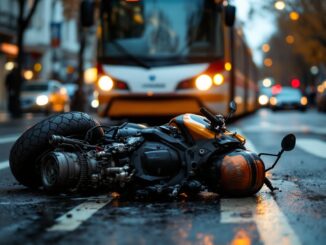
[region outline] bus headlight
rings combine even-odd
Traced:
[[[265,104],[266,106],[269,100],[267,95],[260,95],[258,100],[259,104],[264,106]]]
[[[301,105],[305,106],[306,104],[307,106],[308,102],[307,97],[303,96],[300,101]]]
[[[270,100],[270,104],[274,106],[277,104],[277,99],[275,97],[271,97]]]
[[[98,85],[101,90],[106,91],[110,91],[113,87],[114,84],[112,78],[106,75],[104,75],[100,77],[98,81]]]
[[[212,78],[210,76],[203,74],[204,75],[200,75],[195,81],[195,84],[197,88],[198,89],[202,91],[206,91],[206,90],[210,89],[213,83]]]
[[[37,96],[36,100],[36,104],[39,106],[46,106],[44,105],[48,104],[49,101],[48,96],[44,95],[40,95],[38,96]]]
[[[224,76],[222,74],[218,73],[216,74],[215,74],[213,78],[214,84],[218,86],[221,85],[224,81]]]

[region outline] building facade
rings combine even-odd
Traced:
[[[23,63],[24,72],[28,71],[28,77],[24,76],[26,80],[33,79],[44,79],[53,78],[63,82],[74,82],[77,78],[78,55],[79,47],[79,36],[77,18],[71,18],[67,20],[64,16],[63,0],[41,0],[39,3],[35,12],[24,35],[24,65]],[[18,50],[16,45],[18,9],[18,0],[1,0],[0,3],[0,110],[5,110],[6,106],[6,95],[5,82],[7,74],[12,69]],[[92,43],[85,52],[87,57],[85,63],[86,66],[90,66],[95,57],[94,46]],[[31,1],[26,1],[26,11],[29,11]]]
[[[16,40],[17,24],[18,9],[18,5],[16,1],[2,0],[0,3],[0,110],[6,108],[6,96],[5,79],[7,75],[8,71],[12,69],[14,64],[13,62],[17,54],[18,50],[15,44]]]

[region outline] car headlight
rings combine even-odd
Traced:
[[[93,99],[91,103],[91,107],[94,108],[98,108],[99,106],[99,100],[97,99]]]
[[[49,100],[48,96],[44,95],[41,95],[37,96],[36,100],[36,104],[39,106],[43,106],[48,104]]]
[[[106,91],[110,91],[113,87],[114,84],[112,78],[106,75],[104,75],[100,77],[98,81],[98,85],[101,90]]]
[[[269,100],[267,95],[260,95],[258,101],[260,105],[266,105],[267,104]]]
[[[277,104],[277,99],[275,97],[271,97],[270,100],[270,104],[274,106],[275,105]]]
[[[197,88],[198,89],[202,91],[206,91],[206,90],[210,89],[213,83],[212,78],[209,76],[205,74],[198,76],[195,82],[195,84]]]
[[[307,97],[303,96],[300,101],[301,105],[305,106],[306,104],[307,106],[308,102]]]

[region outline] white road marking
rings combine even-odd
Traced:
[[[326,142],[320,141],[322,140],[307,138],[303,139],[297,139],[296,144],[299,147],[303,150],[309,153],[322,158],[326,158]]]
[[[221,207],[221,223],[245,223],[252,222],[253,220],[253,212],[255,208],[256,204],[256,198],[254,197],[250,197],[248,198],[242,198],[230,199],[224,198],[226,199],[221,199],[220,203]]]
[[[9,167],[9,161],[2,161],[4,162],[0,162],[0,170],[1,170],[5,169]]]
[[[58,231],[72,231],[78,228],[82,223],[88,219],[100,209],[106,205],[111,202],[112,198],[106,196],[104,197],[99,197],[95,198],[92,200],[87,201],[79,205],[72,209],[68,212],[56,219],[56,224],[55,224],[47,229],[47,231],[51,232]]]
[[[299,239],[288,222],[285,216],[280,209],[268,189],[264,186],[256,198],[243,198],[225,199],[221,199],[221,223],[238,223],[255,222],[261,239],[265,245],[284,244],[289,244],[300,245],[301,243]],[[257,153],[257,150],[250,140],[246,139],[246,147],[252,151]],[[240,134],[242,134],[240,130],[235,130]]]
[[[5,137],[1,136],[0,140],[0,144],[12,143],[13,142],[17,140],[20,135],[16,134],[18,135],[10,135]]]
[[[311,133],[322,134],[326,134],[326,127],[322,127],[307,125],[275,125],[268,122],[264,122],[264,123],[257,125],[247,125],[241,128],[245,131],[248,132],[260,132],[265,129],[271,132],[286,133],[291,132],[296,133],[294,132]]]
[[[260,236],[264,243],[266,245],[284,244],[299,245],[301,244],[301,242],[288,222],[285,216],[270,193],[268,189],[265,187],[261,190],[257,205],[253,216],[257,226]]]

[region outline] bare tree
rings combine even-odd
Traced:
[[[297,53],[302,55],[309,64],[314,65],[322,64],[326,65],[326,1],[322,0],[297,0],[289,2],[289,11],[294,11],[298,13],[300,17],[295,21],[283,21],[284,28],[293,33],[296,39],[293,45]]]
[[[261,16],[266,11],[273,14],[277,17],[277,23],[279,31],[293,36],[295,40],[293,44],[294,51],[303,57],[306,62],[311,65],[326,64],[326,0],[289,0],[285,1],[286,7],[282,10],[277,10],[274,6],[275,0],[267,0],[265,1],[259,1],[259,3],[255,2],[254,6],[250,11],[252,15],[260,14]]]
[[[13,82],[13,92],[10,96],[12,97],[11,100],[13,104],[12,107],[12,112],[11,110],[12,115],[16,117],[20,117],[21,115],[20,97],[21,91],[21,87],[23,83],[23,79],[22,74],[24,59],[24,51],[23,47],[24,39],[24,34],[37,7],[40,1],[41,0],[34,0],[29,10],[25,13],[27,8],[26,6],[27,0],[18,0],[19,8],[19,13],[17,21],[17,45],[18,49],[17,60],[16,78]]]

